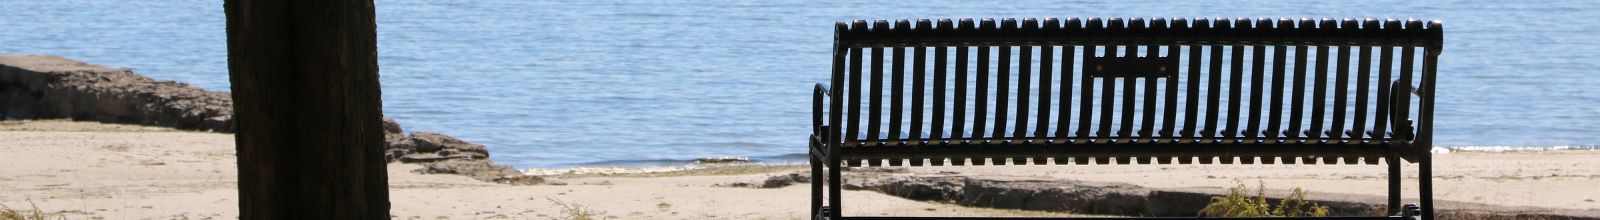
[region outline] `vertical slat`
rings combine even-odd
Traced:
[[[1371,86],[1371,72],[1373,72],[1373,46],[1359,46],[1363,53],[1359,53],[1361,58],[1357,60],[1357,73],[1355,73],[1355,120],[1350,123],[1355,125],[1350,127],[1350,139],[1363,139],[1363,135],[1366,131],[1366,102],[1368,94],[1368,86]],[[1366,142],[1366,140],[1360,140],[1360,142]]]
[[[1274,49],[1273,64],[1272,98],[1268,119],[1268,126],[1263,132],[1268,138],[1276,140],[1280,142],[1284,139],[1279,138],[1282,133],[1280,132],[1281,126],[1283,99],[1284,94],[1283,89],[1285,86],[1284,82],[1287,77],[1284,73],[1288,64],[1287,60],[1288,42],[1278,42]],[[1289,19],[1280,19],[1272,31],[1280,33],[1286,32],[1293,27],[1293,21]]]
[[[1031,93],[1030,89],[1032,69],[1032,46],[1021,46],[1018,58],[1018,77],[1017,100],[1014,126],[1013,131],[1013,139],[1020,140],[1024,140],[1027,136],[1027,125],[1029,121],[1029,116]]]
[[[1243,80],[1245,53],[1245,48],[1247,45],[1236,43],[1231,46],[1231,52],[1229,84],[1229,95],[1227,120],[1225,128],[1223,132],[1224,142],[1232,143],[1238,140],[1239,133],[1239,125],[1245,117],[1241,116],[1243,97],[1243,85],[1247,83]],[[1248,25],[1247,22],[1242,22],[1238,25]]]
[[[1205,74],[1209,75],[1207,97],[1206,121],[1204,129],[1201,136],[1208,140],[1213,142],[1217,141],[1218,130],[1217,125],[1220,120],[1220,108],[1224,105],[1220,101],[1222,78],[1223,52],[1224,46],[1219,43],[1213,42],[1209,47],[1210,52],[1209,63],[1210,61],[1209,71]],[[1218,23],[1225,23],[1225,21],[1219,20]]]
[[[1082,83],[1078,98],[1080,99],[1079,124],[1078,126],[1077,139],[1079,143],[1097,141],[1090,133],[1092,130],[1093,114],[1094,86],[1093,79],[1088,73],[1091,65],[1083,64],[1079,73],[1082,79]],[[1091,57],[1093,57],[1100,46],[1086,44],[1083,49],[1080,59],[1086,61]]]
[[[1318,45],[1313,80],[1312,108],[1311,123],[1310,128],[1304,133],[1308,138],[1317,139],[1321,138],[1323,129],[1326,112],[1327,78],[1328,73],[1327,66],[1331,48],[1327,45]]]
[[[990,54],[993,47],[986,45],[980,45],[975,48],[977,48],[976,71],[975,99],[973,119],[972,137],[975,141],[984,142],[988,139],[985,137],[989,104],[988,101],[989,93],[993,88],[989,85],[990,69]],[[985,31],[993,29],[995,26],[993,19],[981,19],[978,30]],[[975,163],[982,164],[983,160],[974,160]]]
[[[1189,85],[1184,94],[1184,127],[1181,142],[1189,142],[1189,140],[1194,140],[1198,133],[1195,129],[1195,121],[1200,120],[1200,74],[1200,67],[1206,64],[1205,59],[1202,55],[1206,48],[1200,48],[1201,44],[1195,43],[1189,46],[1189,68],[1187,84]],[[1189,24],[1189,26],[1195,27],[1195,33],[1199,33],[1203,30],[1210,30],[1211,24],[1210,19],[1195,19],[1194,24]]]
[[[1269,86],[1264,84],[1266,76],[1266,49],[1269,45],[1259,42],[1252,46],[1251,85],[1248,122],[1245,129],[1241,134],[1250,139],[1251,143],[1259,143],[1263,140],[1260,137],[1260,125],[1262,113],[1267,108],[1263,108],[1263,90]],[[1259,19],[1254,27],[1255,33],[1264,33],[1271,28],[1272,20],[1268,19]],[[1274,158],[1268,157],[1262,160],[1271,162]]]
[[[996,74],[995,103],[994,120],[992,128],[994,129],[990,137],[996,139],[1000,139],[1004,138],[1009,134],[1006,134],[1008,114],[1009,96],[1011,91],[1010,87],[1011,65],[1011,58],[1012,46],[999,46]]]
[[[1138,132],[1141,142],[1149,143],[1155,140],[1152,134],[1155,130],[1154,126],[1155,120],[1157,93],[1157,82],[1160,77],[1142,77],[1144,84],[1144,105],[1141,111],[1143,115],[1141,122],[1142,125]],[[1146,53],[1148,57],[1159,57],[1159,53],[1160,45],[1149,44],[1151,45],[1145,45],[1146,49]]]
[[[1118,138],[1116,140],[1120,142],[1131,142],[1133,139],[1133,127],[1138,126],[1134,123],[1135,115],[1136,96],[1138,92],[1137,85],[1138,77],[1121,77],[1123,84],[1121,102],[1121,112],[1119,115],[1120,120],[1117,133]],[[1132,57],[1137,56],[1137,51],[1138,45],[1134,44],[1129,44],[1125,46],[1125,56]]]
[[[1291,139],[1300,137],[1303,125],[1304,105],[1305,78],[1310,54],[1309,51],[1310,44],[1302,44],[1296,45],[1295,56],[1295,67],[1294,84],[1292,92],[1293,96],[1289,128],[1284,132]],[[1296,29],[1297,32],[1304,32],[1315,28],[1314,20],[1302,19]]]
[[[1120,77],[1123,83],[1121,104],[1120,122],[1118,128],[1116,141],[1121,142],[1131,142],[1134,140],[1133,133],[1133,128],[1137,126],[1134,122],[1135,116],[1136,95],[1139,91],[1137,89],[1137,82],[1139,77]],[[1119,46],[1124,47],[1120,53],[1123,53],[1122,57],[1137,57],[1140,45],[1135,42],[1127,41],[1123,39],[1113,39],[1116,41],[1124,41]],[[1110,27],[1113,33],[1122,33],[1121,36],[1130,36],[1133,32],[1131,27],[1124,26],[1123,19],[1117,18],[1113,18]],[[1137,25],[1142,25],[1142,18],[1135,18],[1126,25],[1130,26]],[[1118,162],[1127,162],[1125,159]]]
[[[861,93],[861,85],[863,70],[863,55],[864,49],[859,47],[850,48],[850,77],[849,88],[847,92],[849,96],[848,108],[847,112],[848,123],[845,124],[847,132],[840,136],[845,138],[846,142],[853,144],[859,141],[860,129]],[[865,28],[864,22],[857,22],[853,27]]]
[[[1164,140],[1175,141],[1178,136],[1174,135],[1176,131],[1176,126],[1179,122],[1176,114],[1179,110],[1177,104],[1177,100],[1179,92],[1178,87],[1179,79],[1175,73],[1172,77],[1168,77],[1166,81],[1164,105],[1163,124],[1160,133]],[[1175,42],[1167,45],[1166,49],[1171,63],[1176,64],[1182,57],[1182,45]],[[1188,26],[1187,20],[1182,18],[1176,18],[1167,23],[1167,28],[1187,30]],[[1175,33],[1180,33],[1183,31],[1171,31],[1167,33],[1173,37],[1179,37]],[[1179,66],[1174,65],[1172,71],[1178,71]],[[1187,157],[1181,157],[1180,161],[1186,161]]]
[[[946,105],[947,73],[947,68],[948,53],[946,47],[941,46],[939,47],[934,47],[934,58],[933,101],[932,124],[929,131],[931,140],[937,140],[947,138],[944,134],[946,131],[945,123],[947,120],[945,113],[947,109]],[[940,22],[942,30],[944,25],[949,25],[945,19]]]
[[[905,60],[905,47],[893,47],[892,73],[890,91],[891,94],[890,105],[889,129],[888,140],[890,144],[897,144],[901,139],[901,135],[903,124],[904,96]]]
[[[1077,48],[1073,45],[1062,45],[1061,58],[1061,66],[1059,74],[1061,88],[1059,90],[1060,103],[1059,114],[1057,121],[1056,142],[1061,143],[1066,143],[1069,139],[1069,127],[1073,113],[1071,106],[1073,97],[1072,92],[1074,85],[1074,67]],[[1066,27],[1070,28],[1077,24],[1076,19],[1070,20]],[[1082,132],[1079,133],[1079,141],[1083,137]],[[1080,131],[1082,127],[1080,124]]]
[[[1348,45],[1339,46],[1339,53],[1335,82],[1334,112],[1333,119],[1330,130],[1327,135],[1335,140],[1336,144],[1344,142],[1344,137],[1349,100],[1348,101],[1350,60],[1352,46]],[[1349,33],[1353,32],[1357,23],[1354,19],[1345,19],[1341,24],[1339,29],[1341,33]]]
[[[1177,108],[1178,88],[1178,78],[1174,74],[1173,77],[1168,77],[1165,82],[1165,96],[1163,106],[1164,111],[1162,127],[1159,134],[1164,140],[1175,140],[1174,130],[1179,122],[1176,113],[1180,110]],[[1175,43],[1166,46],[1168,55],[1168,59],[1180,59],[1181,55],[1181,45]],[[1176,68],[1171,71],[1178,71]]]
[[[934,75],[935,73],[934,86],[934,99],[933,120],[930,132],[932,139],[936,140],[949,138],[943,134],[947,131],[945,126],[946,120],[946,105],[947,73],[948,51],[946,47],[942,46],[934,47],[935,54]],[[939,19],[935,32],[946,32],[953,29],[951,19]],[[942,165],[942,160],[935,158],[934,160],[936,165]]]
[[[1089,126],[1093,121],[1093,101],[1096,96],[1102,99],[1112,98],[1103,89],[1099,96],[1094,95],[1093,82],[1093,77],[1089,74],[1091,66],[1087,62],[1101,51],[1110,51],[1114,49],[1114,46],[1108,45],[1094,45],[1097,43],[1087,43],[1084,47],[1081,62],[1086,62],[1082,66],[1081,74],[1083,78],[1083,93],[1079,95],[1081,100],[1082,98],[1080,117],[1083,121],[1080,125],[1080,140],[1085,139],[1091,142],[1097,142],[1106,135],[1102,133],[1091,135]],[[1086,23],[1084,27],[1086,32],[1102,31],[1104,28],[1103,20],[1098,18],[1090,18]],[[1100,123],[1108,123],[1103,126],[1109,126],[1109,120],[1102,119]]]
[[[1355,112],[1352,129],[1347,135],[1355,139],[1361,140],[1361,143],[1366,143],[1365,136],[1367,129],[1367,113],[1370,111],[1368,107],[1370,86],[1371,68],[1371,61],[1372,51],[1375,47],[1367,45],[1359,46],[1357,78]],[[1375,33],[1378,26],[1378,21],[1370,18],[1363,21],[1361,28],[1364,33]]]
[[[955,99],[952,107],[954,111],[952,115],[953,120],[951,122],[953,127],[951,133],[952,138],[961,139],[967,138],[965,129],[967,110],[967,97],[969,93],[967,84],[968,78],[968,67],[969,47],[965,46],[956,46],[955,57],[956,82],[955,89]],[[963,22],[968,22],[964,19]]]
[[[1394,123],[1409,123],[1409,118],[1410,102],[1408,101],[1412,91],[1408,91],[1412,87],[1411,83],[1414,61],[1415,63],[1415,47],[1409,46],[1401,47],[1400,68],[1399,75],[1395,83],[1402,86],[1396,89],[1405,89],[1403,90],[1393,90],[1394,97],[1402,97],[1396,101],[1391,114],[1394,114]],[[1411,129],[1410,124],[1396,124],[1393,131],[1396,143],[1403,143],[1409,138],[1411,138],[1412,130],[1400,130],[1403,129]],[[1422,28],[1410,26],[1408,22],[1407,28]]]
[[[1199,109],[1201,109],[1199,95],[1201,92],[1200,85],[1202,72],[1201,72],[1204,61],[1202,45],[1197,44],[1193,44],[1186,47],[1189,53],[1188,58],[1188,69],[1187,73],[1188,77],[1187,82],[1186,97],[1184,126],[1181,133],[1184,141],[1195,140],[1200,132],[1196,130],[1199,117]],[[1206,20],[1197,20],[1196,23],[1200,24]]]
[[[913,82],[911,120],[910,124],[909,139],[916,140],[920,140],[926,137],[922,134],[924,131],[924,113],[926,82],[926,61],[926,47],[917,46],[913,50]],[[919,23],[918,28],[926,28],[926,19]],[[913,141],[913,143],[919,143],[922,141]]]
[[[882,123],[882,106],[884,73],[883,68],[885,51],[883,47],[873,47],[872,51],[871,64],[872,62],[870,89],[871,94],[869,100],[867,136],[866,140],[868,145],[877,144],[880,139]],[[888,25],[875,25],[875,27],[885,27]]]
[[[1048,45],[1040,46],[1039,60],[1040,64],[1038,73],[1039,77],[1038,110],[1035,128],[1035,139],[1040,141],[1044,140],[1048,140],[1051,121],[1051,108],[1052,98],[1051,94],[1053,82],[1053,66],[1054,46]],[[1046,28],[1057,24],[1053,19],[1046,21]],[[1065,136],[1056,136],[1057,139],[1065,139]],[[1065,130],[1065,127],[1057,127],[1057,129]]]
[[[1099,97],[1101,102],[1101,110],[1099,115],[1098,128],[1096,134],[1098,140],[1111,140],[1112,135],[1111,130],[1115,114],[1113,111],[1116,105],[1116,90],[1115,77],[1101,77],[1101,89]],[[1117,57],[1119,45],[1109,44],[1104,47],[1104,57]]]
[[[1282,119],[1283,97],[1287,94],[1283,92],[1285,85],[1285,79],[1289,77],[1284,73],[1288,64],[1287,55],[1289,47],[1283,44],[1275,45],[1273,57],[1272,78],[1273,78],[1271,95],[1272,94],[1268,119],[1268,127],[1262,131],[1268,138],[1283,141],[1279,138],[1282,134],[1280,131],[1282,123]]]
[[[1390,105],[1390,90],[1389,85],[1392,78],[1394,55],[1392,46],[1385,45],[1380,47],[1378,81],[1377,86],[1376,105],[1374,116],[1373,132],[1369,135],[1379,139],[1387,138],[1386,132],[1387,132],[1389,112],[1391,112]],[[1389,24],[1385,23],[1384,29],[1394,28],[1398,28],[1398,24]]]
[[[1323,118],[1325,118],[1326,102],[1328,102],[1328,56],[1331,52],[1327,45],[1317,45],[1317,74],[1312,81],[1312,100],[1310,110],[1310,128],[1306,132],[1306,137],[1310,137],[1310,139],[1322,139],[1323,123]],[[1317,29],[1333,29],[1334,24],[1333,19],[1324,19]],[[1322,143],[1322,140],[1317,141]]]
[[[1378,107],[1373,115],[1373,134],[1370,135],[1380,140],[1389,137],[1386,133],[1389,129],[1389,116],[1391,111],[1388,105],[1393,103],[1389,98],[1389,82],[1394,70],[1394,46],[1390,45],[1381,45],[1378,49],[1378,84],[1373,84],[1373,86],[1378,86]],[[1384,19],[1384,26],[1380,27],[1386,32],[1394,32],[1395,29],[1400,29],[1400,21],[1397,19]]]

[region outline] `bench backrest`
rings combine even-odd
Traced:
[[[938,20],[856,21],[837,24],[828,112],[814,114],[814,122],[827,143],[844,147],[1035,144],[1127,144],[1132,151],[1146,145],[1223,144],[1381,145],[1409,155],[1430,146],[1435,68],[1442,41],[1441,23],[1415,20],[1209,19],[1054,18],[1039,20]]]

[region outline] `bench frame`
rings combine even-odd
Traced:
[[[964,19],[873,21],[860,20],[836,23],[831,83],[818,83],[814,89],[809,156],[813,177],[810,210],[814,219],[906,219],[899,217],[846,217],[841,214],[842,173],[847,167],[891,165],[923,166],[925,158],[934,166],[946,165],[942,158],[951,158],[951,165],[963,165],[966,158],[981,166],[994,159],[994,165],[1017,164],[1104,164],[1114,159],[1119,164],[1254,163],[1254,158],[1263,158],[1263,164],[1273,164],[1276,157],[1294,165],[1296,157],[1307,164],[1356,163],[1377,164],[1378,157],[1386,159],[1388,167],[1388,207],[1392,216],[1356,217],[1326,217],[1317,219],[1432,219],[1434,215],[1431,172],[1432,120],[1437,60],[1442,48],[1442,25],[1439,21],[1355,19],[1192,19],[1095,18],[1031,19],[1020,20]],[[1306,47],[1319,47],[1317,92],[1322,93],[1329,45],[1348,58],[1349,47],[1362,47],[1363,57],[1372,47],[1383,47],[1383,65],[1390,65],[1391,48],[1403,49],[1402,74],[1389,86],[1377,85],[1378,95],[1390,91],[1388,97],[1378,97],[1373,131],[1362,132],[1362,124],[1338,136],[1344,112],[1338,111],[1332,130],[1323,130],[1320,104],[1327,98],[1318,93],[1313,127],[1303,132],[1262,132],[1256,136],[1260,102],[1253,102],[1249,128],[1237,133],[1239,82],[1234,82],[1227,128],[1218,132],[1214,117],[1199,134],[1185,130],[1173,135],[1171,124],[1157,132],[1148,124],[1153,114],[1144,114],[1145,128],[1135,133],[1130,128],[1133,91],[1124,93],[1123,129],[1110,132],[1110,116],[1102,116],[1099,132],[1091,135],[1082,120],[1075,136],[1065,131],[1068,115],[1057,121],[1062,125],[1054,135],[1043,129],[1028,134],[1026,78],[1022,78],[1015,133],[1004,133],[1006,84],[1001,82],[994,135],[983,134],[984,117],[974,117],[974,135],[961,135],[962,112],[953,113],[956,139],[939,133],[922,134],[923,60],[915,61],[915,84],[911,131],[901,138],[902,84],[893,85],[892,126],[886,137],[878,131],[881,112],[872,110],[866,138],[839,138],[859,131],[861,113],[843,108],[860,109],[860,91],[874,92],[870,108],[879,109],[882,87],[875,83],[866,91],[860,88],[862,49],[872,49],[873,74],[877,83],[882,83],[884,47],[895,48],[894,83],[902,82],[904,49],[915,46],[917,59],[923,58],[923,47],[956,47],[961,54],[966,47],[999,48],[1008,55],[1010,47],[1053,46],[1096,48],[1107,46],[1126,46],[1130,52],[1139,47],[1189,46],[1192,58],[1201,54],[1196,47],[1242,46],[1275,46],[1281,66],[1285,45],[1296,46],[1303,64]],[[1166,67],[1183,67],[1158,55],[1117,57],[1114,51],[1102,58],[1084,54],[1083,65],[1098,65],[1094,71],[1084,67],[1083,81],[1105,78],[1105,89],[1112,89],[1116,77],[1176,77],[1176,71],[1165,73]],[[1418,164],[1420,207],[1401,204],[1401,159]],[[1413,49],[1423,49],[1419,86],[1411,86]],[[1347,60],[1339,60],[1340,92],[1345,92]],[[849,76],[851,102],[845,103],[844,88],[835,90],[828,85],[845,85]],[[991,88],[979,88],[976,115],[983,115],[984,92]],[[999,81],[1005,82],[1008,56],[1001,56]],[[931,128],[942,130],[943,112],[935,112]],[[1020,72],[1027,73],[1028,51],[1024,49]],[[1242,49],[1235,47],[1234,66],[1241,66]],[[1084,88],[1084,111],[1089,111],[1090,88]],[[987,54],[982,56],[978,69],[987,69]],[[942,90],[935,111],[944,111]],[[1259,67],[1264,50],[1257,49],[1255,61]],[[1212,62],[1212,75],[1220,74],[1217,60]],[[1412,94],[1420,97],[1414,110],[1410,104]],[[1272,120],[1278,119],[1281,109],[1273,107]],[[1064,59],[1062,69],[1071,68],[1072,60]],[[1364,123],[1364,111],[1356,116],[1356,123]],[[1361,79],[1360,93],[1366,92],[1366,79]],[[1048,92],[1041,92],[1039,100],[1050,100]],[[1303,110],[1296,105],[1292,111],[1297,118]],[[1297,80],[1295,92],[1307,89]],[[1170,110],[1162,118],[1176,121]],[[1292,122],[1289,131],[1300,129],[1298,122]],[[1063,106],[1071,100],[1063,90]],[[1272,92],[1283,95],[1281,83]],[[1336,94],[1342,107],[1346,95]],[[1212,59],[1219,59],[1222,53],[1213,51]],[[1362,69],[1369,63],[1366,57],[1361,58]],[[1047,114],[1048,101],[1039,109]],[[1064,218],[1007,218],[1012,219],[1060,219]],[[976,219],[969,216],[943,219]],[[1147,99],[1146,106],[1154,106],[1154,100]],[[1217,82],[1208,91],[1218,91]],[[1300,94],[1293,95],[1298,106]],[[1146,91],[1155,91],[1151,82]],[[1259,88],[1251,96],[1261,96]],[[1212,109],[1209,118],[1219,114]],[[956,68],[967,68],[959,61]]]

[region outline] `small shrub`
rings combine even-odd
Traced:
[[[1306,191],[1296,186],[1290,195],[1282,200],[1275,206],[1270,206],[1264,194],[1265,188],[1263,182],[1259,185],[1255,196],[1247,196],[1246,192],[1249,188],[1240,181],[1237,187],[1230,188],[1227,196],[1213,197],[1211,202],[1201,210],[1201,215],[1216,217],[1323,217],[1329,214],[1329,208],[1305,200]]]
[[[553,198],[547,197],[548,200],[555,205],[560,207],[563,214],[567,215],[567,219],[576,220],[589,220],[600,219],[596,217],[604,213],[597,213],[590,209],[586,206],[577,204],[568,204],[560,201]]]
[[[30,205],[32,206],[32,210],[20,211],[22,210],[14,210],[7,206],[0,204],[0,220],[46,220],[51,218],[54,214],[46,213],[40,210],[30,201]],[[63,216],[57,219],[65,219]]]

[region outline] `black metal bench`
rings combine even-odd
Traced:
[[[813,176],[825,177],[813,182],[811,207],[814,218],[841,219],[841,173],[844,167],[876,166],[1127,164],[1377,164],[1380,159],[1388,162],[1388,207],[1393,216],[1355,217],[1369,219],[1409,218],[1408,212],[1429,220],[1433,217],[1430,154],[1435,73],[1443,35],[1439,21],[1354,19],[1193,19],[1051,18],[1047,19],[917,20],[839,22],[836,26],[831,83],[819,83],[815,89],[810,156]],[[1418,164],[1421,206],[1419,211],[1401,211],[1400,159]]]

